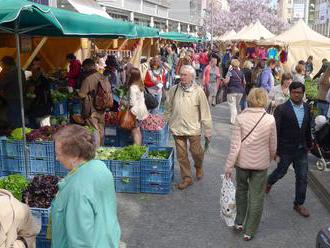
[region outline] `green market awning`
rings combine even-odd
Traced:
[[[133,23],[118,21],[95,15],[90,15],[82,14],[66,10],[41,5],[24,0],[0,0],[0,30],[12,33],[45,36],[60,36],[83,37],[105,37],[114,38],[123,37],[128,38],[137,36],[137,29]]]
[[[159,35],[161,39],[171,40],[180,42],[189,43],[189,42],[192,43],[204,42],[205,41],[201,38],[192,36],[188,34],[176,32],[167,32],[163,33],[159,33],[161,34]]]
[[[155,28],[148,27],[146,26],[136,25],[137,38],[159,38],[159,30]]]

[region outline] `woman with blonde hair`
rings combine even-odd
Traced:
[[[317,107],[319,111],[320,115],[328,116],[327,115],[329,107],[329,102],[327,102],[326,97],[330,87],[330,67],[328,67],[325,72],[321,77],[319,81],[318,93],[317,102]]]
[[[149,113],[145,104],[144,91],[144,85],[142,80],[140,71],[139,69],[134,67],[131,70],[129,81],[128,80],[127,86],[129,90],[129,103],[130,109],[133,115],[135,115],[137,120],[136,123],[136,127],[131,130],[133,138],[135,144],[141,145],[142,143],[142,136],[140,128],[140,122],[148,117]]]
[[[227,100],[229,105],[230,111],[230,123],[234,125],[237,114],[241,111],[240,104],[241,99],[242,99],[245,88],[245,80],[243,72],[239,69],[240,61],[234,58],[231,62],[232,69],[229,70],[223,83],[227,85]]]
[[[275,158],[277,145],[277,140],[275,118],[271,115],[266,113],[265,108],[267,105],[268,99],[267,92],[261,88],[253,88],[247,98],[248,104],[248,108],[238,115],[232,130],[230,150],[227,159],[225,169],[225,175],[228,179],[232,177],[234,166],[236,169],[236,180],[237,184],[236,195],[237,215],[235,221],[235,228],[239,231],[244,231],[244,240],[248,241],[253,238],[258,228],[261,219],[263,208],[263,204],[267,180],[267,170],[270,166],[270,162]]]

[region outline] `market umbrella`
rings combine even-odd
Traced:
[[[181,42],[190,42],[195,43],[199,42],[203,42],[207,41],[203,38],[192,36],[188,34],[177,32],[162,32],[164,33],[160,33],[159,36],[160,38],[170,40]]]
[[[136,38],[159,38],[159,30],[155,28],[148,27],[146,26],[136,25],[136,34],[137,32]]]
[[[17,59],[18,72],[21,71],[20,48],[20,34],[30,35],[51,36],[91,37],[105,37],[114,38],[123,37],[127,38],[137,36],[135,24],[117,21],[94,15],[87,15],[61,9],[53,8],[23,0],[0,0],[0,30],[5,32],[14,34],[16,39]],[[18,73],[19,89],[21,109],[21,113],[23,132],[24,158],[23,162],[27,172],[28,150],[26,145],[24,111],[22,79],[22,74]]]

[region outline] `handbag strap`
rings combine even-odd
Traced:
[[[241,141],[242,142],[244,142],[250,135],[255,129],[261,121],[266,114],[266,112],[264,112],[260,119],[258,121],[255,125],[250,131]]]

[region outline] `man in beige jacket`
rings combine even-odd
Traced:
[[[40,232],[40,225],[36,223],[32,215],[28,206],[20,202],[15,198],[13,197],[11,193],[5,190],[0,189],[0,204],[1,208],[0,213],[0,248],[35,248],[36,235]]]
[[[208,102],[205,94],[202,88],[194,82],[196,75],[195,69],[191,65],[186,65],[181,68],[180,75],[181,80],[179,84],[171,88],[169,91],[166,103],[166,109],[164,114],[165,120],[169,122],[170,130],[174,137],[176,146],[178,162],[180,166],[182,181],[177,187],[182,190],[193,184],[190,162],[188,158],[187,141],[190,143],[190,150],[195,164],[197,181],[203,177],[203,167],[204,151],[201,145],[201,140],[202,128],[204,128],[204,135],[208,142],[210,143],[212,127],[212,119]]]

